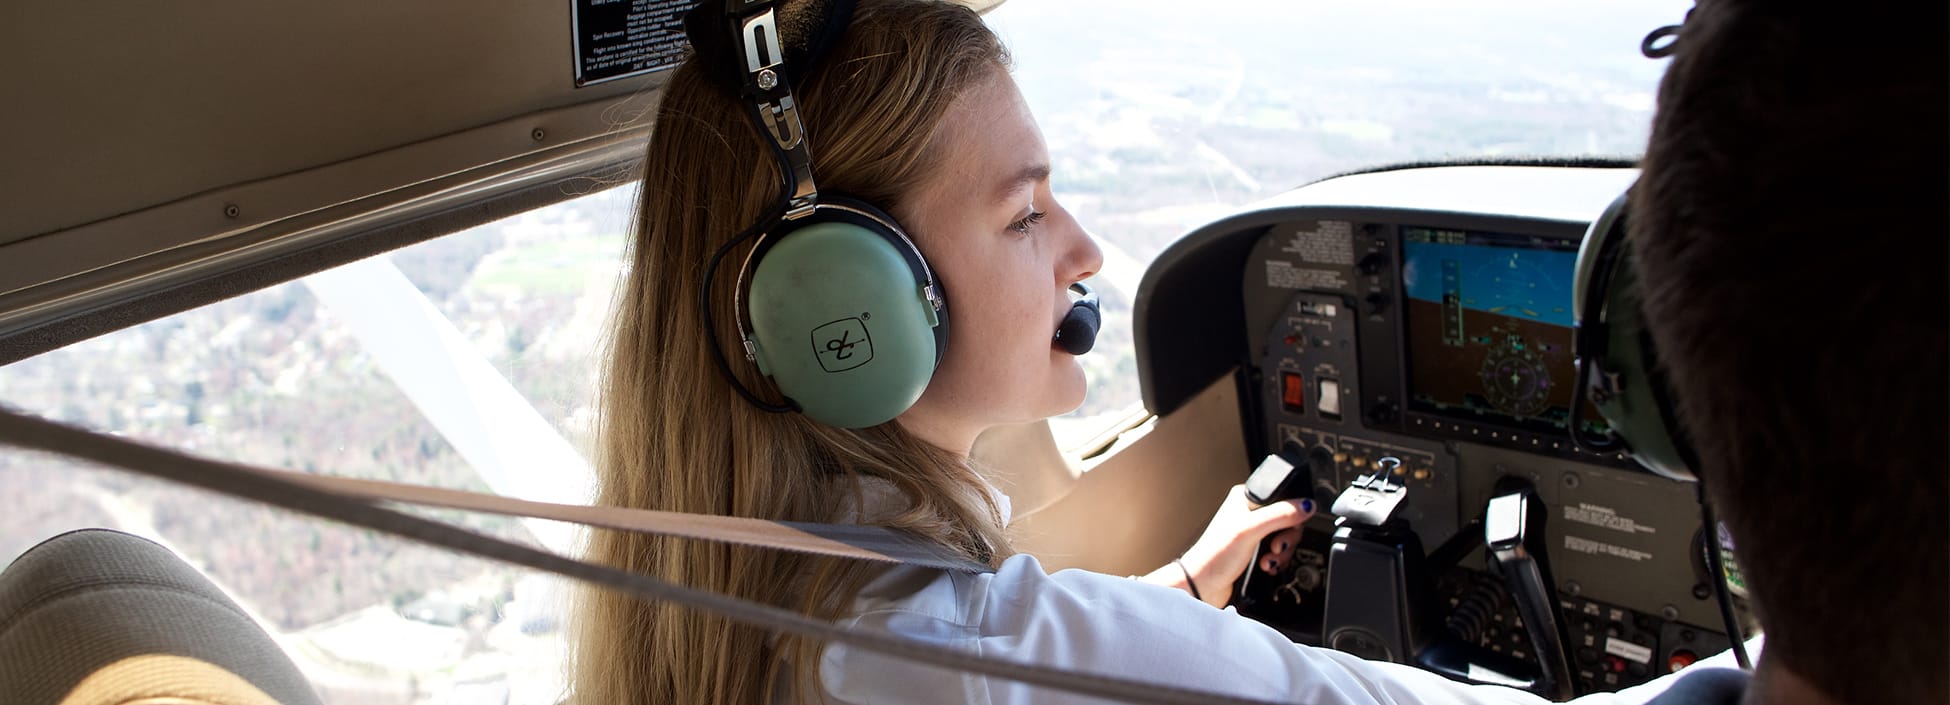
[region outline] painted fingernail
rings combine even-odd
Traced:
[[[1314,502],[1311,498],[1301,499],[1300,507],[1304,512],[1311,513],[1313,512],[1315,508]]]
[[[1281,562],[1278,559],[1269,561],[1271,572],[1275,573],[1279,572],[1281,566]]]
[[[1279,542],[1273,547],[1275,552],[1285,552],[1287,549],[1287,543],[1284,541]]]

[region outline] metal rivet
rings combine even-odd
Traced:
[[[1666,605],[1661,608],[1661,615],[1667,620],[1675,620],[1679,618],[1680,613],[1677,607],[1672,605]]]
[[[758,86],[764,90],[770,90],[777,86],[778,80],[776,73],[770,69],[764,69],[759,72],[756,81]]]
[[[240,207],[234,204],[225,204],[223,211],[224,215],[228,218],[236,218],[240,217],[241,213]]]
[[[1566,488],[1577,488],[1581,483],[1580,477],[1576,474],[1567,472],[1563,477],[1563,483]]]
[[[531,132],[531,138],[535,141],[539,142],[544,140],[546,137],[546,133],[543,129],[538,127],[533,129]]]
[[[1565,593],[1572,596],[1576,596],[1581,594],[1582,588],[1581,584],[1576,581],[1567,581],[1565,584]]]

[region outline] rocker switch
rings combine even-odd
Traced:
[[[1325,418],[1338,420],[1341,416],[1341,400],[1339,383],[1336,379],[1323,378],[1319,379],[1319,392],[1316,400],[1318,412]]]

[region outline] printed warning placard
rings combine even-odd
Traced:
[[[683,14],[694,4],[689,0],[573,0],[573,29],[576,58],[574,83],[578,87],[669,68],[682,61],[687,44],[682,23]]]

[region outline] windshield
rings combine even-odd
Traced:
[[[1092,377],[1091,397],[1071,422],[1089,427],[1095,418],[1138,402],[1128,307],[1145,266],[1178,236],[1235,208],[1335,174],[1392,163],[1458,159],[1601,156],[1637,159],[1647,138],[1656,87],[1666,63],[1641,56],[1638,43],[1655,27],[1678,23],[1692,3],[1686,0],[1498,0],[1462,3],[1434,0],[1183,2],[1160,0],[1010,0],[986,16],[1014,53],[1016,78],[1051,148],[1055,195],[1101,241],[1107,259],[1097,287],[1104,292],[1106,315],[1098,350],[1082,360]]]

